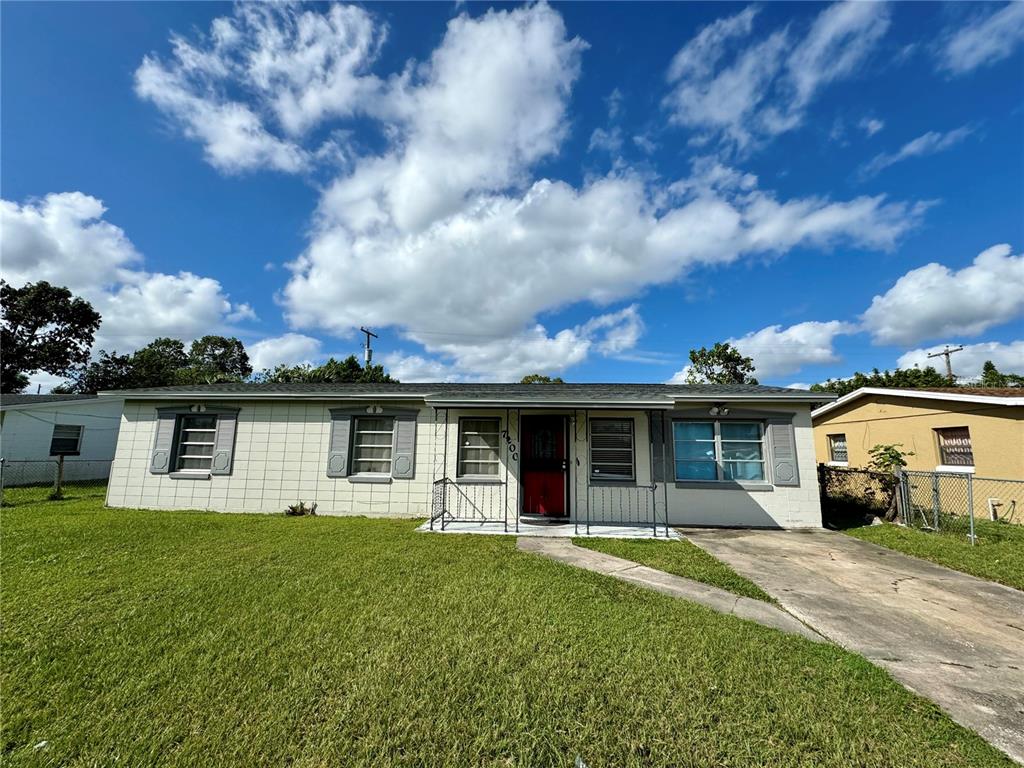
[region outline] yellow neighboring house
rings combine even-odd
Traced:
[[[870,460],[868,452],[874,445],[899,443],[914,455],[907,458],[909,470],[968,472],[980,477],[1024,480],[1024,388],[961,388],[909,389],[861,388],[813,411],[812,420],[816,456],[819,462],[835,466],[866,467]]]

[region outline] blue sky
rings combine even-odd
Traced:
[[[205,3],[7,4],[2,23],[2,268],[11,283],[47,278],[91,299],[104,316],[96,347],[125,352],[161,334],[188,339],[211,331],[239,335],[258,365],[311,361],[360,351],[359,324],[377,329],[376,357],[403,379],[514,379],[534,370],[574,381],[664,381],[683,378],[689,348],[729,339],[755,359],[762,382],[803,385],[865,369],[913,365],[947,342],[968,347],[953,358],[958,374],[974,375],[987,358],[1010,372],[1024,368],[1024,4],[442,4],[262,6]]]

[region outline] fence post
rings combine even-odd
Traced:
[[[896,482],[894,490],[894,494],[897,514],[897,518],[901,524],[906,525],[906,520],[905,507],[903,495],[904,472],[898,468],[895,472]]]
[[[938,473],[932,473],[932,485],[933,507],[933,527],[936,532],[939,530],[940,504],[939,479]]]
[[[972,546],[976,544],[974,506],[973,497],[973,474],[967,474],[967,501],[969,514],[970,530],[969,538]]]
[[[64,455],[60,455],[57,460],[56,474],[53,489],[51,494],[51,498],[58,499],[62,498],[62,489],[64,469]]]
[[[0,506],[2,506],[4,502],[4,471],[6,459],[0,458]]]

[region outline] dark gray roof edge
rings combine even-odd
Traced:
[[[470,402],[479,405],[491,403],[504,405],[515,402],[572,404],[577,402],[628,403],[646,402],[662,404],[678,400],[778,400],[823,403],[835,399],[833,395],[805,390],[757,385],[684,385],[644,383],[628,384],[583,383],[579,384],[463,384],[441,383],[389,384],[233,384],[193,385],[100,392],[105,396],[115,396],[130,399],[171,399],[194,398],[233,399],[319,399],[342,400],[390,399],[419,400],[438,405]]]
[[[0,407],[6,408],[11,407],[21,407],[50,404],[54,403],[93,400],[99,399],[98,395],[91,394],[4,394],[0,396]]]

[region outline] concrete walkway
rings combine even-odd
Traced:
[[[971,729],[1024,765],[1024,592],[970,576],[838,533],[827,531],[686,530],[685,537],[759,585],[792,614],[843,647],[863,655],[917,693],[932,699],[959,723]]]
[[[569,540],[562,538],[524,538],[517,540],[519,550],[540,555],[574,566],[606,575],[672,596],[699,603],[721,613],[733,615],[779,630],[799,635],[817,642],[824,642],[823,638],[791,615],[766,602],[737,595],[710,585],[673,575],[607,554],[576,546]]]

